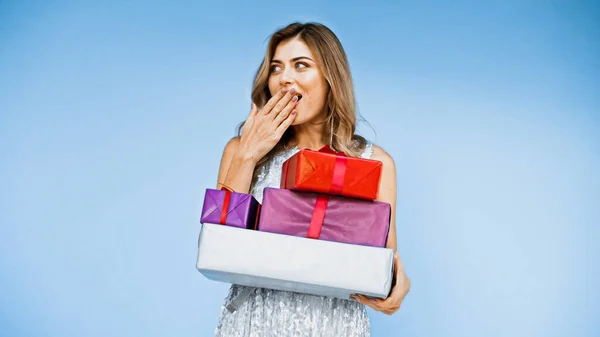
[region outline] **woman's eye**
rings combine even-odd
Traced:
[[[279,71],[280,69],[280,67],[276,65],[272,65],[270,68],[271,73],[272,72]]]
[[[296,66],[296,68],[304,68],[308,67],[308,65],[304,63],[297,63]]]

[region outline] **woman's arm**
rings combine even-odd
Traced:
[[[230,140],[224,150],[221,160],[218,177],[217,188],[225,187],[239,193],[249,193],[255,167],[259,160],[269,152],[280,140],[284,132],[293,122],[296,116],[295,107],[298,101],[293,90],[281,90],[270,99],[261,110],[253,102],[249,115],[242,128],[241,137],[236,137]]]
[[[377,146],[373,146],[373,154],[371,159],[383,162],[383,166],[379,189],[379,193],[377,201],[389,203],[391,206],[391,210],[390,227],[387,240],[387,248],[391,248],[397,251],[396,222],[396,201],[397,195],[396,170],[395,163],[392,157],[381,148]]]
[[[383,165],[382,174],[380,182],[379,195],[376,201],[386,202],[391,205],[391,210],[390,229],[388,234],[387,247],[395,251],[394,267],[395,275],[395,282],[394,287],[387,299],[370,298],[362,295],[357,295],[353,296],[354,299],[377,310],[390,315],[398,311],[403,300],[410,289],[410,281],[406,275],[404,269],[400,256],[397,250],[396,223],[396,200],[397,196],[396,169],[393,158],[380,147],[374,145],[373,154],[371,159],[381,161]]]
[[[229,141],[226,145],[222,155],[218,176],[217,189],[219,189],[224,186],[237,192],[242,193],[249,193],[251,183],[254,169],[256,164],[254,159],[243,152],[240,147],[240,137],[235,137]]]

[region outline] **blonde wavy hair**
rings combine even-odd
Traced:
[[[344,50],[336,35],[327,27],[318,23],[299,23],[295,22],[275,32],[270,38],[265,56],[255,75],[252,90],[252,100],[260,110],[271,97],[268,85],[270,73],[270,65],[277,47],[281,42],[295,38],[299,39],[306,44],[314,55],[317,63],[329,86],[325,107],[328,115],[324,121],[326,133],[323,137],[323,142],[330,145],[334,150],[342,152],[349,156],[359,157],[366,144],[366,140],[361,136],[355,134],[357,117],[354,91],[352,78],[348,61]],[[264,157],[258,162],[257,169],[266,162],[277,152],[288,149],[294,138],[294,130],[290,126],[277,145]],[[240,135],[243,123],[238,126],[238,135]]]

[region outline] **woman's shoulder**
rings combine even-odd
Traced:
[[[362,148],[361,153],[361,157],[368,159],[378,160],[384,163],[384,164],[393,165],[393,159],[390,154],[386,151],[380,146],[362,137],[356,136],[355,135],[354,144],[357,147]]]
[[[395,164],[394,160],[390,154],[384,149],[380,146],[372,143],[368,143],[367,148],[371,147],[370,148],[370,153],[371,151],[370,159],[380,161],[382,162],[384,167],[387,167],[391,169],[395,169]]]
[[[240,143],[240,137],[238,136],[234,136],[236,137],[233,137],[225,144],[224,151],[223,151],[225,154],[232,153],[236,151]]]
[[[391,155],[380,146],[376,145],[372,145],[373,151],[371,159],[382,162],[382,169],[380,181],[380,194],[378,198],[379,201],[384,201],[392,203],[390,204],[395,204],[396,183],[397,183],[396,170],[396,166],[394,160]]]

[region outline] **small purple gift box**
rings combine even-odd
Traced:
[[[224,189],[220,190],[212,189],[207,189],[205,195],[200,223],[220,224],[247,229],[256,229],[260,206],[258,202],[251,194],[247,194],[234,192]]]
[[[390,224],[391,207],[388,203],[307,192],[299,192],[285,189],[265,188],[258,227],[259,231],[290,235],[351,244],[376,247],[385,247]]]

